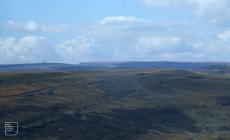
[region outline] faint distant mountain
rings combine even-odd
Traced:
[[[0,65],[0,71],[4,71],[8,72],[12,71],[10,72],[18,71],[22,72],[24,71],[28,72],[26,71],[55,71],[64,70],[66,68],[70,69],[70,68],[75,65],[68,64],[56,63],[36,63],[32,64],[14,64]]]
[[[222,62],[162,62],[164,61],[154,62],[130,61],[128,62],[95,62],[81,63],[78,65],[79,67],[92,68],[149,68],[166,69],[170,69],[187,70],[198,71],[203,70],[207,71],[208,70],[212,70],[217,72],[219,71],[228,72],[226,71],[230,72],[230,63]]]
[[[157,62],[135,61],[128,61],[126,62],[92,62],[80,63],[76,65],[71,64],[55,63],[45,63],[25,64],[20,64],[4,65],[0,65],[0,71],[7,71],[5,72],[14,71],[65,71],[86,70],[112,69],[113,68],[119,69],[120,68],[125,68],[146,69],[173,69],[180,70],[201,71],[206,71],[218,73],[230,73],[230,63],[220,62],[165,62],[161,61]]]

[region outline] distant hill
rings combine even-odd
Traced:
[[[164,62],[162,61],[156,62],[136,61],[129,61],[125,62],[92,62],[80,63],[76,65],[72,64],[54,63],[45,63],[25,64],[20,64],[4,65],[0,65],[0,71],[10,72],[11,71],[22,71],[20,72],[27,71],[68,71],[85,70],[89,70],[108,69],[112,69],[117,68],[115,69],[124,68],[147,69],[171,69],[180,70],[201,71],[206,71],[218,73],[230,73],[230,63],[220,62]]]
[[[131,61],[129,62],[94,62],[82,63],[78,64],[78,67],[93,68],[135,68],[146,69],[150,68],[163,69],[171,69],[182,70],[199,71],[203,71],[203,70],[212,72],[225,73],[229,73],[230,71],[230,63],[222,62],[162,62],[164,61],[154,62]]]
[[[73,66],[75,66],[70,64],[54,63],[35,63],[33,64],[14,64],[4,65],[0,65],[0,71],[9,72],[19,71],[21,72],[26,71],[24,72],[31,71],[56,71],[63,70],[68,67],[68,69]]]

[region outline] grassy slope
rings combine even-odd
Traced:
[[[111,140],[152,139],[170,140],[191,139],[214,139],[230,139],[230,79],[228,75],[214,75],[202,73],[194,73],[183,71],[144,70],[113,70],[85,72],[48,73],[0,73],[0,122],[9,121],[18,121],[20,124],[20,132],[18,137],[14,137],[13,139],[21,138],[26,139],[36,138],[37,139],[72,139],[97,140],[107,139]],[[46,90],[36,95],[25,95],[21,93],[38,90],[43,88],[52,88],[52,90]],[[1,135],[1,139],[6,138]]]

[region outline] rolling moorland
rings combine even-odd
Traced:
[[[126,63],[83,63],[78,65],[56,64],[7,65],[0,66],[0,139],[44,140],[48,139],[57,140],[67,139],[80,140],[230,140],[230,69],[228,63],[186,63],[164,62],[128,62]],[[19,122],[19,134],[14,137],[5,137],[3,125],[7,121],[15,121]]]

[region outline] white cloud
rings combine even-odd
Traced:
[[[230,32],[224,28],[216,28],[197,26],[197,24],[164,20],[160,21],[150,21],[141,19],[137,17],[116,16],[109,16],[98,22],[98,24],[90,24],[73,28],[79,30],[69,30],[63,34],[47,34],[51,32],[59,32],[60,26],[47,26],[41,25],[39,26],[40,34],[45,36],[48,38],[37,36],[26,36],[22,38],[17,38],[13,37],[0,39],[0,63],[21,63],[42,62],[43,60],[70,63],[76,63],[84,61],[111,61],[142,60],[147,60],[192,61],[223,61],[230,60]],[[31,24],[29,34],[35,34],[35,28],[33,24]],[[63,24],[63,29],[70,28]],[[47,44],[48,40],[53,44]]]
[[[110,17],[105,17],[105,18],[101,20],[101,24],[105,24],[103,25],[110,24],[121,24],[126,23],[130,24],[131,23],[141,22],[145,21],[142,19],[136,18],[138,17],[130,16],[108,16]]]
[[[168,60],[174,61],[179,60],[186,55],[187,55],[194,51],[192,45],[188,42],[183,41],[182,39],[176,36],[143,36],[139,38],[138,41],[137,45],[135,47],[135,55],[142,59],[147,60]]]
[[[197,60],[212,61],[228,61],[230,60],[229,56],[230,50],[230,45],[228,45],[230,42],[223,41],[222,39],[216,38],[208,38],[204,40],[198,40],[195,42],[193,42],[193,45],[194,49],[193,54],[200,54],[201,57]]]
[[[218,38],[224,41],[229,41],[230,39],[230,31],[226,31],[217,35]]]
[[[207,23],[207,22],[218,25],[225,26],[229,26],[230,20],[230,19],[226,17],[230,17],[230,1],[228,0],[205,0],[201,1],[196,0],[196,11],[195,13],[200,20],[202,20]]]
[[[37,63],[46,61],[47,62],[58,62],[73,63],[77,63],[83,61],[85,61],[90,58],[91,46],[92,41],[82,36],[77,36],[71,39],[64,41],[63,42],[56,45],[54,44],[50,45],[45,37],[41,36],[26,36],[22,38],[8,37],[10,38],[1,38],[0,41],[0,64],[7,64],[28,63]]]
[[[39,27],[37,23],[33,21],[28,21],[26,24],[25,29],[27,29],[29,31],[34,32],[39,30]]]
[[[84,61],[89,58],[90,53],[91,49],[90,47],[91,47],[92,40],[90,40],[87,38],[83,36],[77,36],[73,38],[65,41],[59,44],[55,47],[57,53],[61,58],[62,61],[68,63],[77,63],[81,61]]]
[[[40,30],[40,26],[34,21],[28,21],[24,23],[17,22],[13,20],[10,20],[6,22],[6,27],[12,30],[21,31],[31,32],[35,32]]]
[[[211,37],[205,39],[198,37],[197,39],[185,37],[179,38],[180,37],[170,36],[163,37],[161,36],[143,36],[145,37],[140,37],[133,53],[135,52],[135,57],[144,60],[157,60],[178,61],[228,61],[230,60],[229,56],[230,50],[230,40],[226,40],[225,38]]]
[[[91,44],[90,51],[93,55],[93,59],[90,54],[89,61],[99,60],[94,58],[101,58],[102,62],[104,60],[110,61],[117,60],[123,61],[121,60],[160,60],[183,61],[225,61],[230,59],[227,54],[230,53],[228,42],[222,40],[215,35],[220,30],[214,29],[204,28],[190,24],[179,23],[169,22],[161,22],[160,26],[154,22],[149,21],[144,23],[140,22],[130,23],[124,27],[124,24],[107,24],[95,25],[90,28],[85,36],[88,38],[94,38],[95,42]]]
[[[143,36],[145,37],[140,37],[138,41],[138,49],[139,49],[149,52],[155,51],[156,52],[167,51],[165,52],[172,51],[176,51],[177,47],[179,46],[180,40],[178,37],[166,37],[150,36]]]
[[[47,46],[47,42],[45,38],[41,36],[25,36],[27,37],[19,38],[10,37],[8,38],[1,38],[0,41],[0,62],[1,64],[14,63],[28,63],[41,62],[51,58],[52,59],[53,58],[52,53],[52,49],[48,48]]]
[[[178,8],[178,7],[190,5],[194,3],[194,1],[197,1],[195,0],[142,0],[147,4],[153,6],[165,7],[169,7]]]
[[[230,20],[228,17],[230,17],[230,1],[228,0],[142,0],[148,5],[159,7],[172,8],[184,8],[186,7],[192,9],[195,16],[195,19],[206,23],[210,23],[215,25],[219,25],[224,26],[222,25],[229,26]]]
[[[41,32],[54,33],[66,31],[69,27],[69,25],[65,24],[48,25],[42,25],[37,23],[37,22],[30,20],[25,22],[21,22],[13,20],[9,20],[5,23],[5,27],[10,30],[12,31],[21,32],[28,32],[30,33]]]

